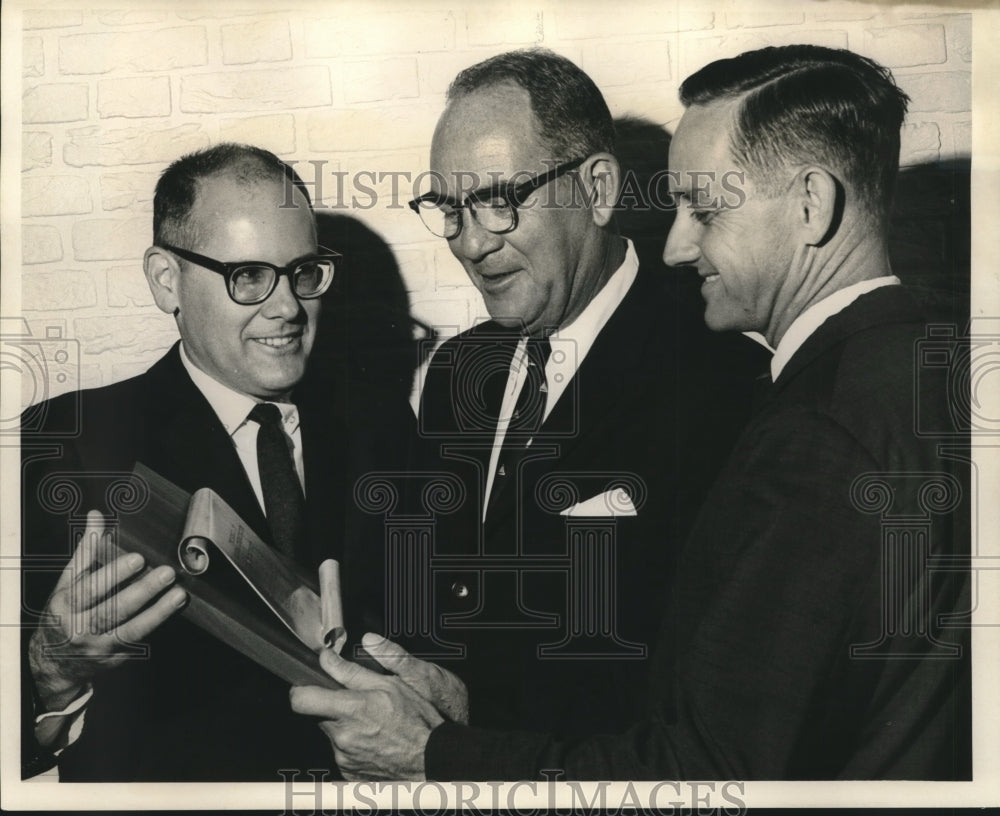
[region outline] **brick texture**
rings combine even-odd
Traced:
[[[97,302],[97,294],[94,277],[90,272],[79,270],[61,270],[52,272],[46,271],[35,271],[25,274],[22,279],[22,301],[31,304],[31,308],[44,311],[59,311],[83,309],[95,306]]]
[[[71,83],[37,85],[27,89],[24,93],[22,101],[22,118],[25,123],[59,123],[79,121],[87,119],[89,106],[89,93],[87,84]]]
[[[233,25],[225,25],[221,27],[221,40],[223,60],[224,64],[247,64],[290,60],[292,55],[292,44],[287,20],[269,20],[265,21]]]
[[[140,259],[151,240],[151,222],[148,217],[124,220],[106,219],[79,220],[74,223],[72,229],[72,241],[74,257],[78,260],[91,261],[99,261],[125,259]]]
[[[151,212],[155,185],[158,174],[141,172],[127,172],[102,175],[99,180],[101,208],[106,211],[125,210],[132,212]]]
[[[899,26],[891,28],[871,29],[867,31],[865,44],[868,54],[877,61],[890,68],[944,63],[946,59],[945,30],[940,24]]]
[[[146,127],[111,128],[93,126],[69,131],[64,148],[63,158],[67,165],[78,167],[93,165],[113,167],[123,165],[157,163],[166,164],[186,152],[208,146],[210,139],[201,124],[187,124],[160,130],[153,130]]]
[[[312,66],[303,68],[230,72],[214,74],[198,74],[182,77],[180,106],[183,113],[206,113],[271,110],[328,106],[332,102],[329,70],[324,66]]]
[[[205,28],[197,26],[134,32],[83,34],[63,37],[58,41],[58,61],[60,74],[101,74],[113,71],[164,71],[207,64],[207,38]]]
[[[22,262],[27,265],[58,261],[62,259],[63,255],[62,240],[58,229],[54,226],[27,224],[22,227]],[[32,304],[28,301],[22,304],[25,308],[29,308]]]
[[[171,111],[170,77],[160,77],[134,77],[102,80],[98,82],[98,94],[97,105],[98,113],[101,118],[116,117],[139,118],[154,116],[168,116]]]
[[[35,175],[23,177],[22,182],[21,203],[23,216],[29,217],[88,213],[93,209],[88,180],[74,175],[50,176]]]
[[[396,58],[345,63],[344,71],[345,100],[349,103],[367,102],[418,97],[417,63],[415,58]]]
[[[22,59],[22,77],[41,77],[44,73],[44,40],[40,37],[25,37],[23,42]]]
[[[103,384],[142,371],[177,338],[174,321],[154,307],[142,273],[141,256],[151,238],[152,191],[160,171],[182,154],[225,140],[258,144],[293,162],[308,182],[320,173],[320,226],[330,232],[347,217],[385,242],[398,268],[414,317],[448,337],[486,315],[483,303],[443,241],[434,239],[404,205],[412,194],[412,179],[427,169],[430,140],[448,85],[460,69],[508,48],[542,45],[581,64],[603,90],[613,115],[637,117],[634,127],[672,130],[683,112],[676,95],[678,82],[707,62],[752,48],[806,42],[852,49],[887,64],[913,100],[902,138],[901,162],[908,167],[970,155],[972,32],[982,18],[941,5],[882,10],[876,5],[841,2],[770,4],[765,8],[723,0],[678,4],[641,0],[614,8],[586,2],[427,3],[258,5],[139,3],[90,11],[33,8],[22,12],[22,303],[34,322],[58,323],[82,346],[81,384]],[[392,179],[379,173],[409,173],[407,180]]]
[[[53,139],[51,134],[44,132],[25,131],[22,135],[22,170],[27,171],[50,166],[52,161]]]

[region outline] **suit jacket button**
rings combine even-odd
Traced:
[[[470,593],[469,587],[465,583],[458,581],[451,584],[451,591],[456,598],[463,599],[467,598]]]

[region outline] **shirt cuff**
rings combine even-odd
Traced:
[[[84,691],[67,706],[63,710],[46,712],[36,716],[35,721],[36,725],[48,718],[67,716],[77,712],[84,707],[91,698],[93,694],[93,688],[91,684],[88,684]]]
[[[49,748],[53,756],[58,756],[64,750],[78,740],[82,732],[84,724],[87,704],[93,696],[93,686],[89,683],[84,691],[67,706],[63,710],[46,712],[36,716],[35,721],[36,728],[47,719],[62,719],[61,723],[51,723],[49,728],[54,728],[56,736]]]

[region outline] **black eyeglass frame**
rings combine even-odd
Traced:
[[[323,247],[319,247],[323,252],[302,257],[285,266],[278,266],[269,262],[257,261],[224,262],[161,241],[158,246],[188,261],[196,264],[225,277],[227,294],[233,302],[243,305],[256,305],[264,302],[271,296],[277,287],[282,275],[288,275],[293,294],[300,300],[314,299],[323,295],[332,283],[338,263],[343,259],[343,255]],[[275,274],[271,285],[263,296],[249,301],[238,300],[234,294],[233,280],[238,271],[247,267],[265,267],[274,270]],[[294,273],[304,264],[312,261],[329,261],[333,264],[328,278],[315,293],[303,295],[296,292]]]
[[[499,197],[504,199],[511,208],[512,224],[503,230],[492,230],[484,226],[487,230],[496,234],[506,234],[516,229],[518,222],[518,210],[532,193],[554,180],[577,168],[586,161],[585,157],[563,163],[543,173],[538,174],[522,182],[512,179],[505,183],[470,192],[462,201],[439,193],[429,192],[418,197],[408,203],[409,208],[420,217],[422,204],[430,203],[436,206],[447,204],[453,207],[456,214],[466,209],[476,218],[474,204],[485,203],[491,198]],[[465,221],[460,217],[457,222],[458,226],[454,234],[437,236],[451,241],[461,234]],[[434,234],[426,222],[421,216],[422,223]]]

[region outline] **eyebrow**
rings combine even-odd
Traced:
[[[447,204],[455,209],[463,207],[465,202],[471,199],[480,199],[488,194],[499,192],[506,192],[510,186],[510,180],[505,181],[498,181],[494,184],[478,188],[467,193],[464,198],[460,200],[450,195],[431,192],[425,193],[414,200],[421,201],[433,201],[438,204]]]

